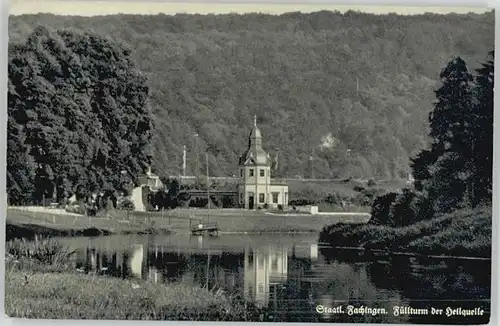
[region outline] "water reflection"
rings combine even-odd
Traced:
[[[194,237],[188,240],[164,238],[143,238],[131,239],[125,246],[119,240],[106,242],[94,238],[75,245],[80,248],[77,265],[89,272],[124,278],[138,278],[156,283],[184,282],[212,289],[218,289],[239,294],[267,310],[266,320],[314,322],[365,322],[469,324],[488,321],[490,289],[490,263],[476,262],[408,259],[404,257],[383,258],[366,256],[351,252],[336,252],[319,248],[317,243],[311,243],[310,239],[293,238],[286,241],[264,241],[257,239],[247,242],[221,237],[217,239]],[[416,316],[393,316],[393,306],[424,308],[454,306],[468,308],[480,307],[487,312],[483,317],[437,316],[432,315]],[[345,313],[348,305],[385,309],[386,313],[377,315],[365,314],[352,315],[331,313],[327,314],[317,312],[318,305],[331,308],[342,306]]]
[[[284,247],[269,246],[254,250],[249,247],[245,248],[244,255],[244,292],[246,297],[252,300],[260,307],[264,307],[268,306],[271,286],[275,286],[280,284],[286,282],[288,269],[288,248]]]

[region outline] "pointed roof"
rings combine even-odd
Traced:
[[[254,139],[262,139],[262,135],[260,130],[257,126],[257,117],[258,116],[254,115],[254,126],[251,132],[249,137],[251,140]]]
[[[269,155],[266,153],[262,147],[262,135],[260,130],[257,125],[257,118],[255,114],[254,119],[254,125],[250,133],[249,138],[248,147],[247,149],[240,158],[239,165],[245,165],[249,164],[256,165],[269,165],[270,163]]]

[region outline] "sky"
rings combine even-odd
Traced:
[[[278,14],[294,11],[309,12],[324,10],[338,11],[342,12],[351,10],[381,14],[392,12],[400,14],[418,14],[427,12],[440,13],[447,13],[451,12],[462,13],[472,12],[481,13],[489,10],[483,7],[473,7],[453,6],[447,7],[425,6],[386,6],[311,4],[265,4],[209,3],[181,2],[143,1],[139,0],[133,1],[105,1],[83,0],[76,1],[64,0],[57,1],[51,0],[11,0],[10,5],[10,13],[15,15],[33,13],[50,13],[62,15],[76,15],[87,16],[116,14],[120,13],[127,14],[155,14],[162,13],[166,14],[185,13],[213,14],[257,12],[261,13]]]

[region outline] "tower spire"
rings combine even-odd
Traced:
[[[258,116],[254,115],[254,127],[257,127],[257,117]]]

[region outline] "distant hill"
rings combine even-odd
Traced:
[[[314,177],[366,177],[397,178],[405,176],[408,171],[408,158],[425,144],[428,121],[440,70],[452,56],[459,55],[466,60],[471,70],[479,66],[494,47],[494,13],[459,15],[439,15],[431,14],[411,16],[379,15],[350,12],[344,14],[324,11],[310,14],[290,13],[278,16],[259,14],[235,15],[121,15],[90,17],[55,16],[46,14],[17,16],[10,17],[10,42],[21,42],[38,24],[55,29],[66,28],[94,32],[124,43],[131,49],[137,64],[149,77],[151,88],[151,107],[155,116],[153,168],[160,175],[178,174],[181,167],[183,145],[188,145],[188,175],[197,167],[194,151],[196,133],[200,152],[210,146],[209,162],[212,175],[229,176],[236,174],[238,156],[244,151],[255,113],[264,137],[264,146],[272,155],[279,147],[279,176],[308,175],[310,155],[314,157]],[[200,170],[204,171],[205,155],[200,155]]]

